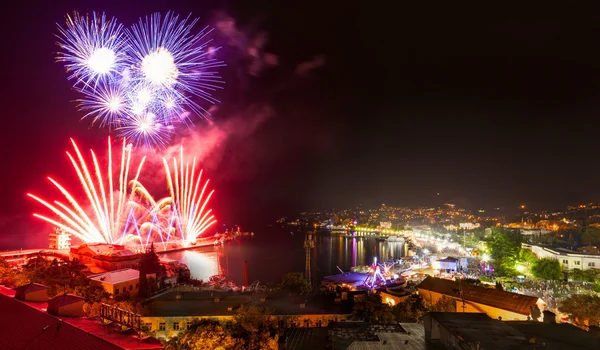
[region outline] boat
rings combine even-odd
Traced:
[[[345,232],[349,229],[344,225],[328,225],[327,224],[326,229],[333,232]]]

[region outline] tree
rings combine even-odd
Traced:
[[[397,322],[413,323],[417,322],[421,322],[423,317],[428,310],[425,304],[421,295],[413,294],[406,298],[404,301],[397,304],[392,308],[392,312],[395,317]]]
[[[560,264],[557,259],[551,258],[545,258],[541,259],[533,265],[531,270],[533,275],[537,278],[548,280],[559,280],[563,278],[563,276]]]
[[[239,339],[243,345],[243,349],[257,349],[274,350],[278,349],[278,341],[279,335],[277,321],[266,309],[250,305],[242,305],[236,312],[234,318],[235,321],[231,329],[232,336]]]
[[[498,276],[509,276],[516,275],[515,265],[518,259],[521,248],[521,238],[519,233],[505,230],[503,229],[496,229],[488,242],[488,247],[490,250],[490,256],[492,260],[492,264]]]
[[[595,295],[578,294],[574,294],[562,301],[559,307],[559,311],[568,314],[574,324],[581,326],[598,326],[600,323],[600,297]]]
[[[304,277],[303,273],[297,272],[288,272],[283,278],[281,283],[282,287],[291,291],[299,293],[307,293],[311,290],[311,286],[308,282]]]
[[[159,258],[155,251],[154,245],[152,243],[149,250],[148,250],[141,256],[139,264],[139,287],[138,294],[142,297],[146,297],[154,292],[157,288],[156,284],[156,280],[160,278],[161,271],[161,266]],[[156,279],[154,279],[154,283],[151,283],[147,277],[148,274],[156,274]]]
[[[456,312],[456,300],[452,298],[444,296],[442,296],[438,301],[431,306],[431,311],[438,312]]]
[[[11,286],[15,286],[16,278],[16,273],[12,266],[7,262],[4,258],[0,257],[0,284],[3,284]]]
[[[242,341],[231,336],[230,332],[217,321],[205,320],[193,322],[190,328],[178,336],[170,340],[165,345],[165,350],[212,349],[234,350],[243,347]]]
[[[531,266],[537,262],[539,260],[537,256],[531,250],[527,249],[521,249],[519,259],[524,262],[530,265]]]
[[[394,315],[391,308],[387,303],[383,303],[381,295],[376,292],[367,292],[362,300],[355,301],[354,304],[352,313],[354,319],[367,321],[373,323],[390,323],[394,321]]]

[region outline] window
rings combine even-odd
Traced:
[[[116,288],[115,290],[115,294],[119,294],[119,288]]]
[[[150,322],[148,323],[143,324],[146,326],[148,331],[151,331],[152,329],[152,323]]]
[[[589,262],[588,265],[588,267],[595,267],[595,262]]]
[[[165,324],[164,322],[160,322],[159,325],[159,331],[164,331],[166,329]]]
[[[579,261],[575,261],[574,264],[579,266],[580,264],[581,266],[581,262]]]
[[[322,327],[322,321],[320,320],[319,319],[316,323],[316,327]]]
[[[173,325],[173,330],[180,330],[180,327],[179,322],[174,322]]]
[[[191,329],[192,323],[191,321],[187,321],[186,324],[186,329]]]
[[[128,289],[130,290],[128,291],[132,291],[133,289],[133,285],[130,285]]]
[[[568,264],[568,260],[564,259],[563,260],[563,264],[569,265]]]

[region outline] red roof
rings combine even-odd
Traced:
[[[4,317],[0,317],[0,328],[5,336],[2,337],[0,348],[7,349],[59,349],[63,350],[74,349],[102,349],[123,349],[91,334],[85,332],[64,322],[57,318],[28,306],[19,301],[4,295],[0,295],[0,308]]]
[[[49,288],[41,284],[34,283],[30,283],[30,284],[25,285],[15,288],[16,293],[19,294],[26,294],[39,291],[42,290]]]
[[[462,287],[462,296],[465,300],[494,307],[528,316],[531,312],[531,308],[537,304],[538,297],[529,296],[490,288],[476,286],[465,283],[461,286],[455,281],[437,278],[429,276],[417,286],[417,288],[442,294],[456,298],[460,298],[460,290]]]
[[[71,294],[67,294],[65,295],[60,295],[48,300],[48,308],[52,308],[52,307],[56,308],[75,303],[76,302],[83,301],[87,300],[85,298]]]

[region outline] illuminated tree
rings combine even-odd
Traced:
[[[456,300],[452,298],[444,296],[438,300],[438,301],[431,306],[431,311],[438,312],[456,312]]]
[[[514,232],[503,230],[496,230],[488,243],[488,248],[490,249],[492,264],[498,276],[507,276],[516,275],[515,265],[519,258],[519,254],[521,249],[521,240],[519,232]]]
[[[537,278],[548,280],[559,280],[563,278],[562,270],[560,264],[557,259],[551,258],[543,258],[538,261],[532,266],[531,270],[533,275]]]
[[[559,311],[568,314],[574,324],[581,326],[587,325],[590,326],[598,326],[600,323],[600,297],[595,295],[575,294],[562,301],[559,307]]]
[[[394,314],[392,313],[392,309],[387,303],[383,303],[381,295],[375,292],[370,292],[365,294],[362,300],[358,300],[354,302],[352,314],[354,319],[367,321],[373,323],[390,323],[394,321]]]
[[[235,321],[231,330],[231,334],[242,341],[243,345],[242,349],[257,349],[274,350],[278,349],[278,328],[277,321],[266,309],[249,305],[242,305],[236,312],[234,319]]]
[[[169,341],[165,347],[166,350],[173,349],[181,350],[194,349],[217,349],[230,350],[239,349],[242,345],[240,340],[232,337],[228,330],[222,326],[219,322],[207,320],[202,320],[193,323],[189,329],[176,338]]]
[[[421,295],[413,294],[404,300],[404,301],[397,304],[392,308],[392,312],[395,316],[397,322],[403,322],[408,323],[421,322],[423,317],[428,310],[425,304]]]

